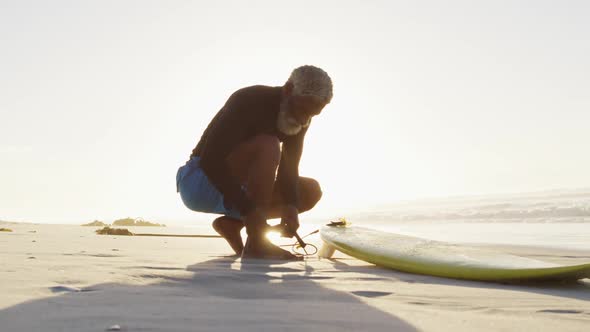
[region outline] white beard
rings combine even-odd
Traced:
[[[281,103],[280,110],[278,114],[277,123],[277,127],[279,131],[288,136],[296,135],[300,132],[303,127],[300,123],[289,114],[287,107],[285,103]]]

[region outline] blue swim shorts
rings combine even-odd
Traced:
[[[224,197],[210,181],[200,166],[200,157],[194,156],[186,163],[178,169],[176,178],[177,190],[180,194],[182,200],[186,207],[194,211],[224,215],[240,219],[240,214],[236,208],[228,207],[224,204]]]

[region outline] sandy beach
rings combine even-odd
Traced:
[[[590,243],[590,77],[590,1],[274,1],[160,1],[30,1],[4,0],[0,5],[0,332],[201,331],[255,332],[304,331],[590,332]],[[377,266],[339,252],[327,259],[313,254],[300,261],[242,260],[212,228],[212,221],[238,251],[243,250],[235,236],[242,223],[253,237],[262,236],[264,219],[296,229],[307,242],[321,247],[320,234],[306,235],[343,217],[343,224],[401,235],[389,237],[358,230],[323,239],[357,257],[414,271],[484,280],[589,276],[576,282],[520,283],[482,282],[413,274]],[[278,257],[270,247],[252,240],[245,257]],[[131,232],[118,235],[97,235],[106,224]],[[506,254],[572,266],[551,268],[539,263]],[[465,246],[483,247],[493,252],[472,254]],[[296,240],[275,238],[275,244],[288,246]],[[352,246],[338,239],[354,239]]]
[[[220,239],[152,237],[99,236],[93,233],[98,228],[66,225],[25,224],[1,223],[0,227],[11,228],[13,232],[0,234],[0,291],[0,325],[2,331],[104,331],[110,328],[126,331],[228,331],[236,329],[243,331],[362,331],[511,331],[524,330],[547,331],[583,331],[590,324],[590,279],[571,284],[509,285],[456,280],[409,274],[380,268],[339,253],[332,259],[309,258],[303,262],[242,261],[230,255],[229,247]],[[545,260],[566,263],[587,263],[590,256],[585,252],[527,247],[506,247],[497,250]],[[310,241],[319,244],[317,236]],[[171,232],[162,227],[158,232]]]

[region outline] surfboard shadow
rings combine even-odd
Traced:
[[[509,290],[521,292],[527,292],[580,300],[590,301],[590,279],[584,279],[576,281],[562,282],[554,281],[532,282],[513,282],[509,283],[503,282],[489,282],[447,278],[427,275],[415,274],[385,268],[374,265],[364,266],[352,266],[343,262],[347,259],[334,258],[336,259],[328,259],[334,264],[334,268],[342,272],[347,272],[368,273],[382,280],[388,279],[400,282],[438,285],[486,289],[496,289]]]

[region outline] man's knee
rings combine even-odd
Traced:
[[[321,187],[318,181],[310,178],[305,178],[305,194],[301,203],[301,212],[306,211],[311,209],[318,203],[322,196],[322,192]]]
[[[322,196],[322,192],[321,187],[318,181],[314,179],[311,179],[312,194],[312,198],[313,206],[318,203]]]

